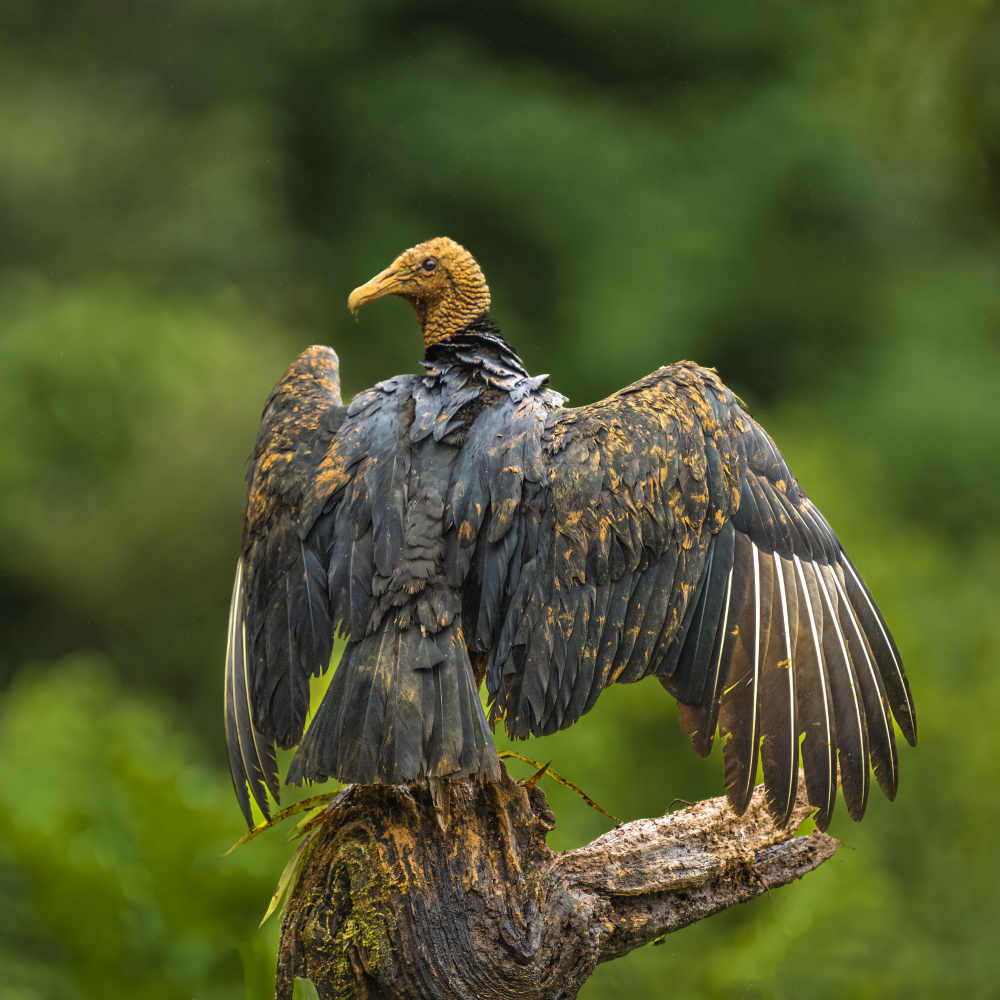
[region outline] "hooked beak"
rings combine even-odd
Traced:
[[[354,289],[351,293],[348,300],[348,307],[352,314],[356,313],[357,309],[364,305],[387,295],[404,293],[407,283],[406,279],[394,263],[364,284]]]

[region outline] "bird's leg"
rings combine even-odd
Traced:
[[[446,832],[450,817],[450,797],[447,778],[428,776],[428,783],[437,820],[441,830]]]

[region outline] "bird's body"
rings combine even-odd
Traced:
[[[300,745],[287,779],[398,783],[417,778],[500,773],[489,727],[501,721],[514,738],[551,733],[580,719],[607,685],[655,676],[682,706],[682,723],[699,753],[708,754],[717,725],[725,735],[726,788],[735,809],[747,807],[760,759],[771,814],[784,823],[792,810],[800,752],[819,826],[830,822],[839,770],[849,813],[859,819],[867,801],[870,762],[886,795],[895,795],[898,765],[890,708],[909,742],[915,741],[915,719],[905,674],[888,628],[829,526],[799,487],[771,440],[712,371],[685,362],[669,366],[593,405],[568,409],[544,376],[533,378],[488,318],[489,293],[473,258],[450,240],[420,244],[351,296],[352,308],[385,294],[402,294],[417,308],[427,351],[422,375],[399,375],[341,405],[337,357],[329,348],[311,347],[291,367],[269,398],[251,464],[247,517],[231,613],[226,681],[227,733],[235,786],[249,823],[251,794],[266,814],[266,787],[278,798],[274,748]],[[308,729],[309,677],[327,668],[337,627],[349,640],[330,686]],[[491,701],[488,722],[477,695],[484,677]]]

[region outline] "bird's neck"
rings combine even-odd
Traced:
[[[446,295],[429,299],[412,300],[421,327],[424,343],[427,349],[471,327],[483,316],[488,316],[490,301],[489,291],[484,284],[481,288],[453,286]]]
[[[521,377],[528,375],[523,363],[515,350],[503,337],[487,313],[481,313],[463,328],[448,334],[437,341],[427,345],[424,364],[428,369],[439,368],[443,365],[457,365],[481,368],[498,373],[502,371]]]

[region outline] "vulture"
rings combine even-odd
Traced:
[[[230,611],[225,678],[225,728],[234,786],[244,817],[253,826],[251,800],[269,817],[268,794],[279,800],[275,748],[297,748],[286,781],[395,783],[473,775],[498,780],[500,769],[491,731],[500,722],[513,739],[554,733],[581,720],[607,686],[654,677],[679,704],[681,725],[698,753],[706,757],[720,732],[728,801],[738,814],[747,808],[761,766],[768,811],[778,825],[786,825],[795,803],[800,760],[817,827],[829,825],[840,784],[849,816],[858,821],[866,810],[871,772],[890,801],[897,791],[898,759],[893,720],[911,746],[917,740],[914,707],[899,652],[881,613],[832,529],[795,479],[773,441],[714,372],[687,361],[666,366],[599,402],[571,409],[545,376],[532,376],[491,319],[489,288],[472,254],[450,239],[436,238],[411,248],[348,297],[350,311],[388,295],[401,296],[414,307],[425,344],[424,373],[396,375],[342,404],[337,355],[327,346],[311,346],[290,367],[268,398],[250,462],[244,530]],[[347,641],[330,683],[309,724],[310,678],[327,671],[337,631]]]

